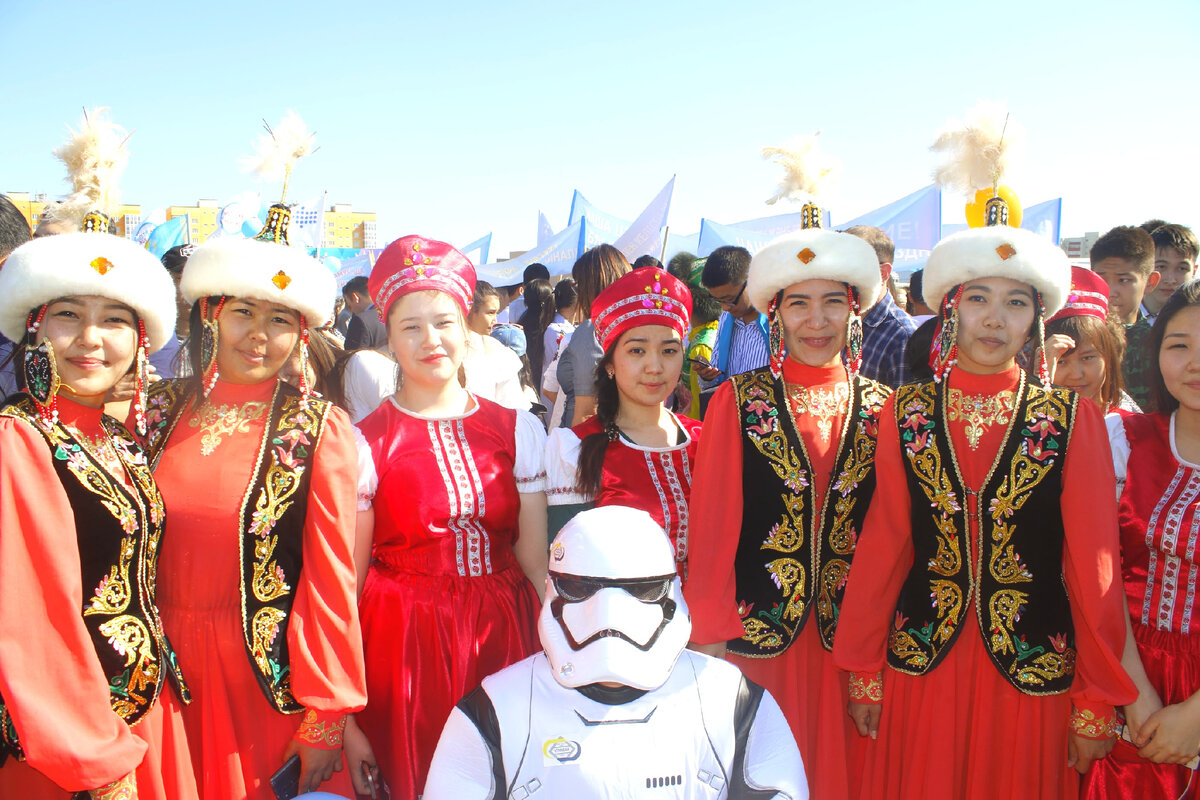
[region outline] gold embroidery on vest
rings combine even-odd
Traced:
[[[191,418],[188,423],[189,427],[203,429],[200,449],[203,456],[211,455],[221,443],[224,436],[236,433],[249,433],[249,423],[261,418],[270,404],[263,402],[250,402],[240,405],[226,405],[214,406],[205,402]]]
[[[124,657],[128,676],[123,687],[125,693],[138,703],[113,695],[112,702],[113,710],[124,719],[136,712],[140,706],[152,702],[154,696],[145,692],[148,688],[153,689],[159,685],[159,667],[152,651],[152,636],[140,620],[128,615],[122,615],[106,621],[99,626],[100,633],[106,637],[117,653]]]
[[[982,434],[994,424],[1007,425],[1011,415],[1015,408],[1015,394],[1011,391],[1005,391],[992,395],[968,395],[957,389],[950,389],[946,400],[947,418],[950,422],[961,421],[967,426],[965,431],[969,448],[973,451],[977,449]]]
[[[111,615],[124,613],[127,609],[131,599],[129,579],[129,568],[135,552],[135,541],[131,536],[121,540],[118,564],[111,567],[109,573],[103,577],[95,590],[90,603],[83,611],[84,616],[103,614]]]
[[[850,387],[848,382],[836,384],[833,388],[819,387],[812,388],[797,384],[785,383],[790,412],[794,414],[811,414],[817,418],[817,426],[821,440],[825,443],[830,442],[834,418],[840,414],[847,414],[850,403]]]

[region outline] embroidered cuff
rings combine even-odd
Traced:
[[[341,748],[343,744],[343,733],[346,723],[346,715],[342,713],[320,712],[314,709],[306,709],[303,719],[295,735],[295,739],[300,743],[321,749],[334,749]]]
[[[1093,739],[1104,739],[1116,737],[1119,727],[1119,721],[1113,707],[1102,707],[1098,710],[1073,708],[1069,724],[1072,732],[1084,738]]]
[[[108,784],[88,791],[92,800],[134,800],[137,796],[135,773],[131,772],[123,777]]]
[[[849,697],[852,702],[873,704],[882,702],[883,696],[883,689],[882,672],[869,673],[865,672],[852,672],[849,676]]]

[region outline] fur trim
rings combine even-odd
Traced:
[[[833,181],[839,166],[837,161],[819,151],[817,144],[819,131],[810,136],[795,138],[782,147],[764,147],[762,151],[764,158],[773,159],[784,168],[784,175],[774,196],[767,200],[768,205],[785,198],[801,202],[815,202],[817,195]]]
[[[968,280],[995,277],[1007,278],[1033,285],[1042,295],[1047,319],[1061,309],[1070,291],[1071,269],[1065,253],[1045,238],[1031,231],[1005,226],[994,226],[963,230],[941,240],[933,249],[924,268],[923,295],[931,307],[937,308],[947,293],[955,286]]]
[[[775,239],[763,247],[751,260],[746,291],[755,308],[764,313],[776,292],[798,282],[812,279],[824,279],[849,283],[857,288],[863,313],[877,302],[881,294],[882,284],[878,259],[873,248],[860,238],[849,234],[814,228],[789,233]]]
[[[152,351],[160,349],[174,334],[176,318],[175,288],[172,279],[158,259],[134,242],[114,235],[94,233],[70,233],[35,239],[14,250],[0,270],[0,332],[13,341],[21,341],[26,333],[26,317],[31,310],[60,297],[94,295],[113,299],[132,307],[144,322]]]
[[[304,315],[309,326],[315,328],[324,326],[331,318],[336,292],[336,281],[332,273],[320,262],[310,257],[301,249],[250,239],[230,239],[222,238],[207,242],[197,247],[185,266],[180,286],[183,296],[191,304],[203,297],[221,295],[245,297],[277,302]]]

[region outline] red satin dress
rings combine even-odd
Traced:
[[[594,416],[572,428],[558,428],[551,432],[546,447],[547,493],[549,505],[581,504],[590,502],[597,506],[622,505],[646,511],[667,533],[676,556],[678,573],[685,579],[690,527],[689,501],[691,493],[693,467],[698,452],[701,422],[671,414],[684,436],[684,442],[666,447],[642,447],[621,436],[607,445],[603,464],[600,490],[593,498],[585,497],[577,491],[580,442],[589,435],[603,431],[600,421]]]
[[[52,461],[46,440],[25,422],[0,418],[0,594],[0,691],[18,728],[27,760],[21,763],[11,756],[0,770],[0,797],[24,800],[67,800],[74,791],[99,788],[135,770],[141,800],[184,800],[198,797],[178,698],[164,668],[158,702],[131,728],[112,711],[108,683],[81,615],[84,595],[74,513]],[[58,397],[59,421],[93,439],[108,435],[101,426],[101,411],[74,403],[64,394]],[[119,477],[127,489],[137,491],[124,475]]]
[[[975,613],[966,613],[959,635],[940,664],[922,677],[885,669],[887,643],[900,590],[913,562],[910,503],[893,396],[883,408],[876,454],[876,490],[852,566],[835,641],[834,658],[839,667],[872,676],[883,670],[883,701],[878,740],[866,740],[861,797],[876,800],[983,800],[996,799],[1063,800],[1079,794],[1079,773],[1066,765],[1071,706],[1112,718],[1113,707],[1132,701],[1137,692],[1119,663],[1124,639],[1119,573],[1119,555],[1114,507],[1115,488],[1106,428],[1099,408],[1087,401],[1079,403],[1064,464],[1061,503],[1065,534],[1062,566],[1076,639],[1077,659],[1073,684],[1068,693],[1035,697],[1019,692],[1002,676],[988,656]],[[1005,426],[997,422],[984,428],[973,451],[969,446],[965,420],[949,422],[951,443],[967,486],[981,486],[1003,442]],[[1015,369],[992,375],[976,375],[957,368],[949,375],[950,387],[971,395],[992,396],[1018,387],[1019,371]],[[970,529],[971,553],[978,553],[978,525]]]
[[[1129,451],[1126,484],[1119,505],[1122,565],[1125,590],[1138,653],[1150,681],[1165,705],[1180,703],[1200,690],[1200,603],[1197,596],[1200,579],[1200,466],[1180,460],[1173,446],[1172,415],[1126,415],[1123,420]],[[1184,766],[1152,763],[1139,757],[1135,746],[1121,739],[1109,757],[1100,762],[1087,775],[1083,797],[1093,800],[1115,800],[1119,798],[1200,798],[1200,777]]]
[[[476,397],[473,410],[454,418],[431,418],[404,411],[390,398],[359,424],[360,506],[375,509],[372,559],[359,604],[367,668],[368,706],[356,718],[368,737],[395,800],[417,797],[423,787],[441,731],[454,705],[488,675],[537,652],[536,619],[540,606],[537,595],[517,562],[513,549],[518,536],[519,494],[543,491],[544,429],[534,416]]]
[[[745,631],[737,607],[734,563],[742,521],[742,429],[732,385],[727,381],[714,395],[705,416],[704,433],[693,478],[691,512],[692,528],[688,580],[684,592],[693,620],[692,640],[702,645],[740,638]],[[728,653],[727,660],[737,665],[747,677],[767,689],[781,707],[800,748],[812,798],[843,800],[855,795],[858,738],[846,713],[848,677],[834,666],[832,654],[823,649],[816,624],[809,619],[794,642],[783,654],[768,658],[748,658]],[[825,418],[832,432],[827,441],[820,433],[816,414],[793,415],[812,464],[812,481],[821,505],[831,479],[845,417],[845,410]],[[789,358],[784,360],[783,382],[832,390],[849,379],[844,367],[809,367]]]
[[[276,380],[245,386],[218,381],[206,402],[222,412],[222,420],[239,422],[222,428],[202,425],[194,410],[178,422],[160,458],[154,475],[166,502],[167,526],[159,574],[160,606],[165,629],[172,640],[194,697],[184,716],[201,798],[275,800],[268,778],[284,764],[284,753],[305,715],[279,713],[262,692],[247,653],[241,615],[239,531],[242,505],[254,474]],[[353,560],[356,459],[353,430],[344,412],[335,408],[329,411],[315,454],[308,496],[296,500],[306,504],[303,537],[303,568],[294,596],[287,633],[292,694],[298,703],[330,719],[358,710],[365,702],[362,651],[355,620],[355,582]],[[348,771],[344,769],[320,786],[321,791],[353,795]]]

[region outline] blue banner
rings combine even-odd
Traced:
[[[187,243],[189,220],[188,215],[184,214],[173,218],[154,228],[147,239],[146,248],[157,258],[161,259],[165,253],[173,247]]]
[[[472,259],[472,264],[481,264],[486,263],[489,254],[492,235],[490,231],[488,234],[460,248],[460,252]],[[474,251],[478,251],[477,257],[469,256]]]
[[[1061,197],[1023,209],[1021,228],[1029,230],[1046,237],[1056,245],[1060,245],[1060,231],[1062,204]]]
[[[694,255],[698,252],[700,234],[698,233],[687,235],[678,235],[673,233],[669,233],[667,239],[667,244],[664,263],[669,262],[671,258],[681,252],[687,252]]]
[[[703,219],[695,252],[699,257],[707,257],[714,250],[722,246],[743,246],[753,254],[765,244],[778,236],[802,229],[802,213],[793,213],[753,219],[726,225]],[[830,229],[832,217],[829,211],[822,210],[822,227]]]
[[[525,267],[535,262],[544,264],[548,269],[551,277],[569,274],[572,267],[582,251],[581,246],[586,234],[585,232],[591,223],[590,219],[581,219],[556,235],[543,245],[514,258],[505,261],[476,266],[477,278],[486,281],[495,286],[507,286],[521,283]]]
[[[647,254],[658,257],[662,249],[662,229],[666,226],[675,180],[674,175],[624,233],[614,242],[614,246],[623,253],[631,263],[639,257]]]
[[[593,206],[577,189],[573,196],[568,226],[573,225],[586,216],[587,221],[583,251],[602,243],[615,241],[630,228],[630,222],[602,211]]]
[[[892,240],[896,247],[892,270],[899,282],[906,282],[910,274],[923,266],[932,248],[942,236],[941,213],[941,193],[936,185],[930,185],[889,204],[840,225],[841,230],[856,225],[870,225],[884,230]]]

